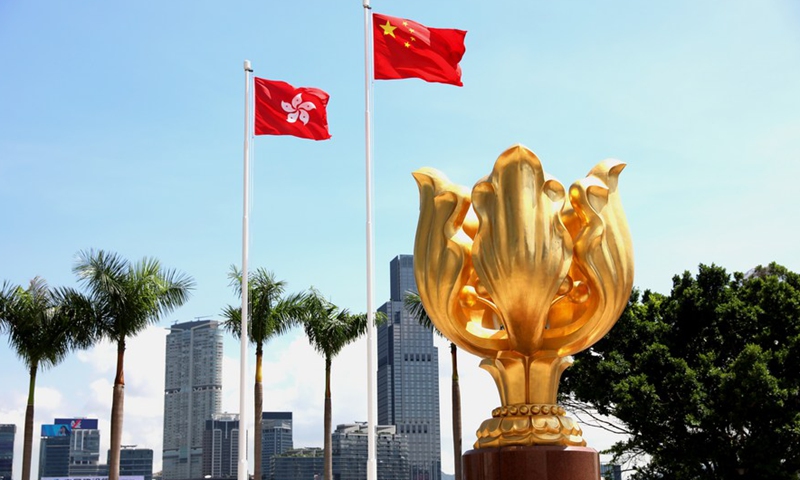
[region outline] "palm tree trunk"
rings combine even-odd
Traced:
[[[254,480],[262,480],[263,473],[262,470],[262,422],[263,400],[263,383],[262,370],[263,348],[261,343],[258,343],[256,349],[255,387],[254,388],[254,453],[253,457],[254,469]]]
[[[454,453],[454,480],[461,480],[462,476],[462,435],[460,387],[457,363],[457,348],[455,344],[451,342],[450,346],[452,367],[452,417],[453,431]]]
[[[330,382],[331,366],[331,358],[326,356],[325,363],[325,388],[324,411],[324,480],[332,480],[333,476],[332,471],[332,448],[331,425],[332,421],[331,394]]]
[[[34,399],[35,385],[38,367],[38,363],[34,363],[30,368],[28,399],[26,409],[24,431],[22,465],[22,473],[21,480],[30,480],[32,453],[33,432],[34,422]]]
[[[125,342],[124,337],[118,341],[116,374],[114,382],[111,414],[110,437],[110,445],[108,467],[109,469],[108,480],[119,480],[120,454],[122,435],[124,403],[124,364]]]

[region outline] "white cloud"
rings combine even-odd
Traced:
[[[25,400],[23,396],[14,394],[12,399],[12,395],[4,395],[0,404],[0,423],[9,424],[17,424],[20,418],[24,418],[25,412]]]
[[[107,340],[103,340],[90,349],[76,352],[76,357],[79,361],[87,364],[97,373],[110,373],[114,372],[115,366],[116,350],[116,346]]]
[[[89,388],[92,394],[87,400],[86,406],[88,410],[110,412],[112,404],[113,386],[112,379],[105,377],[95,379],[89,384]]]
[[[57,411],[61,409],[63,397],[61,392],[57,389],[41,386],[37,386],[35,389],[34,399],[35,405],[35,409],[40,412]]]

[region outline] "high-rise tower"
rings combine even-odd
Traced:
[[[239,450],[238,444],[239,438],[239,414],[213,414],[211,419],[206,420],[204,435],[203,468],[203,478],[237,478]]]
[[[68,425],[42,424],[41,429],[41,435],[39,455],[39,462],[38,477],[40,480],[44,477],[69,477],[70,437],[70,428]]]
[[[203,436],[206,420],[211,419],[213,414],[220,413],[222,396],[222,372],[223,334],[216,321],[203,320],[170,325],[166,341],[164,419],[163,450],[163,480],[183,480],[203,478],[202,464]]]
[[[283,453],[294,448],[293,447],[292,412],[262,412],[262,466],[261,470],[263,479],[267,480],[273,477],[271,462],[272,457]]]
[[[99,464],[100,433],[97,419],[85,418],[56,418],[53,424],[43,424],[41,428],[40,457],[38,478],[53,477],[97,477],[105,466]]]
[[[368,426],[366,422],[338,425],[336,429],[332,434],[333,470],[333,476],[335,480],[359,480],[367,478],[368,444]],[[377,480],[405,480],[409,479],[408,458],[408,435],[396,434],[396,426],[389,426],[379,425],[375,427],[376,437]]]
[[[386,323],[378,328],[378,424],[383,425],[396,425],[398,434],[408,434],[410,480],[440,480],[441,472],[438,364],[438,352],[433,343],[433,332],[422,326],[406,310],[403,300],[407,292],[417,292],[414,276],[412,255],[399,255],[390,262],[390,300],[378,309],[388,317]]]
[[[145,480],[152,480],[153,476],[153,449],[145,448],[139,448],[135,445],[122,445],[120,452],[120,476],[140,476]],[[109,463],[110,457],[110,449],[107,455],[107,464]]]
[[[100,467],[100,431],[98,425],[98,418],[55,418],[54,425],[68,425],[70,430],[69,467],[69,477],[89,477],[98,475]]]
[[[0,480],[10,480],[12,479],[14,443],[16,431],[16,425],[12,424],[0,424]]]

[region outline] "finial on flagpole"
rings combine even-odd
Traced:
[[[370,2],[370,0],[363,0],[363,7],[366,9],[371,9]]]
[[[252,72],[251,64],[249,60],[244,60],[244,70],[248,72]],[[367,1],[369,0],[364,0]]]

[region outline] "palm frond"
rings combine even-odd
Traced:
[[[96,339],[93,321],[74,321],[72,304],[67,300],[71,298],[72,291],[66,289],[52,290],[43,279],[36,277],[30,283],[27,289],[5,282],[0,292],[0,302],[4,327],[8,334],[9,344],[28,368],[47,368],[59,364],[73,349],[89,347]]]
[[[60,315],[71,325],[73,347],[81,349],[88,348],[95,344],[102,336],[102,331],[94,303],[92,302],[90,298],[71,288],[66,288],[62,287],[54,291],[54,297],[56,301],[61,307]]]
[[[166,315],[186,303],[191,295],[191,291],[195,288],[196,284],[193,278],[186,274],[169,269],[156,276],[157,280],[161,287],[160,291],[159,312],[160,315]]]
[[[146,257],[132,264],[117,254],[99,250],[87,250],[79,252],[77,261],[73,269],[92,304],[92,314],[103,336],[116,343],[136,334],[186,302],[195,284],[191,277],[173,270],[164,269],[158,259]]]
[[[79,252],[73,270],[77,277],[79,282],[91,290],[104,292],[108,295],[115,295],[119,293],[120,287],[119,281],[125,276],[129,268],[129,262],[116,254],[103,251],[90,249]]]
[[[317,290],[312,288],[311,293],[305,298],[305,312],[303,326],[309,341],[314,349],[329,359],[334,357],[348,344],[354,341],[366,332],[367,326],[367,314],[352,314],[346,309],[341,309],[323,297]]]
[[[228,306],[223,309],[222,315],[224,319],[222,323],[223,328],[237,337],[241,339],[241,308],[237,308],[232,306]]]
[[[421,298],[418,293],[411,291],[407,291],[403,299],[404,306],[409,313],[419,324],[428,329],[432,329],[434,333],[441,337],[445,337],[436,327],[432,320],[427,313],[422,302]]]
[[[251,343],[261,346],[275,336],[283,334],[301,322],[302,311],[303,293],[292,294],[284,297],[286,282],[276,279],[273,273],[263,268],[259,268],[248,273],[248,311],[249,315],[248,330],[248,337]],[[228,306],[222,311],[226,319],[225,324],[227,329],[241,338],[241,307]],[[228,276],[231,286],[237,295],[241,298],[242,286],[242,273],[236,266],[232,265]]]
[[[228,277],[229,281],[229,286],[233,288],[237,296],[241,297],[242,289],[242,273],[237,266],[232,264],[229,269]]]

